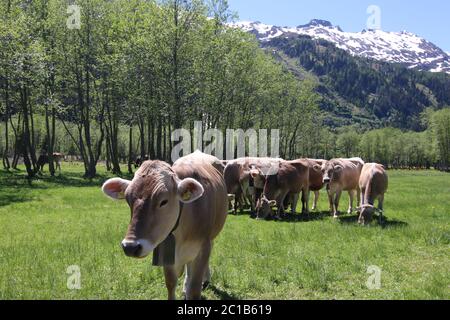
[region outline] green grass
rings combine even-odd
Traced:
[[[450,299],[450,175],[431,171],[390,171],[390,187],[385,204],[388,221],[384,229],[376,223],[368,227],[358,226],[355,220],[347,215],[336,221],[323,213],[312,214],[310,221],[266,222],[252,220],[247,216],[229,216],[224,230],[216,242],[212,258],[213,286],[203,294],[208,299]],[[166,299],[166,292],[162,270],[150,266],[151,260],[133,260],[125,257],[119,245],[125,234],[129,218],[129,210],[125,203],[112,202],[101,194],[100,185],[108,177],[104,175],[90,182],[81,178],[82,167],[64,164],[62,177],[53,178],[45,177],[29,186],[22,173],[0,172],[0,299]],[[67,290],[67,267],[78,264],[81,271],[81,290]],[[368,277],[367,268],[372,265],[382,268],[381,290],[369,290],[366,285]],[[327,211],[326,196],[322,191],[319,210]],[[342,209],[346,209],[347,195],[342,198]],[[181,295],[181,280],[178,293]]]

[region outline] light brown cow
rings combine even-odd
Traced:
[[[359,184],[361,191],[361,199],[362,201],[360,211],[359,224],[369,224],[375,211],[379,211],[379,223],[382,224],[383,212],[383,208],[384,196],[388,188],[388,177],[384,165],[373,163],[364,164],[360,177]],[[378,200],[378,210],[374,206],[375,200]]]
[[[317,205],[319,198],[320,194],[320,190],[324,187],[322,168],[323,165],[327,162],[326,160],[318,159],[307,159],[309,163],[309,190],[314,192],[314,196],[315,195],[313,204],[312,211],[315,211],[317,209]]]
[[[144,162],[132,181],[123,180],[118,178],[109,180],[103,185],[103,192],[114,199],[126,199],[131,209],[131,221],[125,238],[122,243],[123,250],[128,257],[143,258],[147,256],[153,251],[162,253],[163,260],[170,259],[172,263],[163,262],[164,272],[169,299],[175,299],[175,292],[178,278],[182,275],[184,268],[186,272],[184,287],[187,299],[200,299],[202,286],[210,280],[209,262],[213,241],[223,229],[227,214],[227,195],[225,183],[221,174],[207,159],[202,153],[198,152],[189,156],[179,159],[171,168],[168,163],[157,161],[150,161]],[[169,242],[173,246],[165,246]]]
[[[228,161],[224,171],[224,176],[228,193],[235,195],[235,205],[234,209],[236,214],[238,204],[242,212],[245,202],[249,202],[252,212],[255,211],[256,202],[264,187],[264,182],[253,178],[251,174],[252,170],[257,170],[257,172],[268,172],[271,167],[278,167],[278,163],[283,159],[271,158],[241,158],[234,160]]]
[[[327,186],[331,214],[332,213],[336,219],[339,213],[338,209],[341,195],[343,191],[348,191],[350,200],[348,212],[350,215],[353,211],[353,206],[355,191],[357,196],[357,207],[360,203],[360,197],[359,180],[362,169],[364,165],[364,161],[359,158],[353,158],[349,159],[334,159],[326,162],[322,167],[323,177],[323,181]]]
[[[308,212],[309,188],[309,162],[305,159],[300,160],[290,161],[283,161],[279,162],[279,166],[276,173],[267,175],[265,179],[265,185],[263,190],[263,194],[257,205],[257,219],[264,219],[271,215],[272,211],[271,207],[276,206],[278,207],[277,218],[280,218],[280,214],[284,212],[284,199],[290,194],[292,194],[294,199],[291,206],[292,214],[296,214],[295,213],[300,192],[303,192],[304,196],[303,201],[303,212]]]

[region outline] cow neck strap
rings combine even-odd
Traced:
[[[177,220],[175,225],[170,233],[171,234],[175,232],[178,228],[180,223],[181,218],[183,209],[184,209],[184,203],[182,202],[180,202],[180,207]]]

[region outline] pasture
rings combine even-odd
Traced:
[[[253,220],[247,215],[229,216],[224,231],[216,241],[211,261],[214,282],[203,294],[208,299],[450,299],[450,175],[433,171],[389,171],[390,184],[385,203],[387,222],[383,228],[376,222],[367,227],[357,226],[356,215],[344,215],[335,221],[329,214],[325,191],[321,191],[319,210],[307,219],[293,217],[283,222]],[[167,299],[162,270],[151,266],[151,258],[135,260],[125,257],[119,245],[125,234],[130,215],[127,203],[109,201],[101,192],[100,185],[109,177],[101,167],[100,176],[92,181],[82,180],[83,166],[63,163],[61,176],[53,178],[45,176],[29,185],[23,172],[0,172],[0,299]],[[67,267],[78,265],[81,273],[81,290],[67,289]],[[369,290],[366,284],[370,276],[367,272],[369,265],[381,268],[381,289]],[[343,194],[341,210],[346,210],[348,196]],[[177,292],[180,299],[182,285],[181,281]]]

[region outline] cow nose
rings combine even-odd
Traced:
[[[142,250],[142,245],[138,242],[129,242],[123,241],[122,244],[121,243],[123,249],[126,256],[131,257],[139,257]]]
[[[325,182],[323,183],[329,183],[330,181],[330,179],[329,178],[325,178],[323,181]]]

